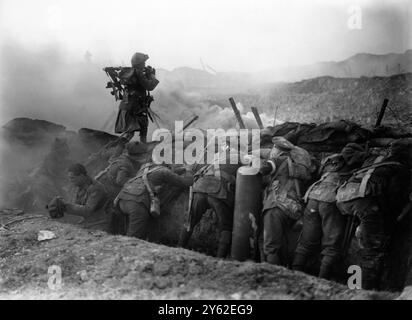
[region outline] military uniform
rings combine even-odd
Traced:
[[[336,192],[339,186],[343,183],[344,179],[341,173],[347,171],[345,167],[345,161],[341,155],[334,155],[325,159],[323,173],[320,179],[310,186],[305,195],[305,200],[307,204],[304,212],[302,233],[299,239],[295,254],[294,260],[292,265],[293,269],[303,271],[308,258],[315,253],[320,245],[322,258],[319,276],[323,278],[329,278],[331,269],[334,263],[338,261],[341,256],[341,244],[344,234],[346,221],[339,211],[336,206]]]
[[[127,235],[139,238],[144,239],[148,236],[147,232],[149,224],[152,219],[150,212],[150,195],[144,180],[144,176],[146,176],[151,189],[157,194],[161,194],[162,190],[172,186],[182,188],[188,188],[192,183],[192,177],[182,177],[174,173],[169,169],[162,165],[157,165],[149,163],[142,166],[134,178],[127,181],[119,193],[115,201],[122,213],[128,215],[128,224]]]
[[[84,219],[81,224],[84,228],[91,229],[100,230],[108,232],[110,231],[110,216],[106,214],[105,207],[108,197],[103,185],[87,176],[87,183],[83,186],[75,189],[72,201],[65,204],[66,212],[73,215],[82,216]]]
[[[114,197],[118,194],[124,183],[135,175],[137,170],[137,164],[132,160],[128,154],[123,154],[114,160],[110,164],[98,178],[95,178],[104,185],[109,195]]]
[[[303,211],[301,200],[307,183],[311,178],[310,171],[311,163],[310,156],[306,150],[295,146],[285,139],[281,137],[272,138],[276,148],[272,151],[279,150],[280,152],[275,155],[271,153],[267,162],[272,164],[273,171],[268,175],[269,181],[264,192],[263,208],[262,212],[263,216],[263,248],[264,260],[272,264],[280,264],[279,252],[284,243],[284,238],[287,232],[301,216]]]
[[[142,142],[146,142],[146,138],[148,125],[148,110],[152,98],[148,93],[148,91],[153,91],[159,82],[155,77],[154,72],[148,72],[148,69],[144,66],[144,62],[149,58],[146,54],[136,53],[132,59],[132,68],[123,68],[119,74],[120,82],[125,86],[124,95],[120,104],[115,126],[115,133],[119,133],[139,131],[140,133],[140,139]]]
[[[187,229],[182,230],[180,237],[179,246],[186,247],[195,227],[200,221],[205,212],[211,208],[216,214],[218,218],[219,228],[220,233],[217,256],[223,258],[227,256],[230,250],[231,239],[232,237],[234,200],[235,190],[235,178],[237,170],[241,164],[239,160],[236,164],[230,164],[230,157],[231,153],[228,149],[222,157],[216,160],[214,164],[204,166],[195,173],[195,181],[192,188],[193,198],[189,214],[189,224]]]
[[[106,169],[96,176],[96,180],[103,184],[110,199],[106,208],[107,213],[112,217],[112,232],[115,234],[125,234],[126,231],[127,217],[123,216],[113,205],[113,201],[118,194],[125,183],[135,175],[139,165],[127,154],[122,154],[109,165]]]
[[[360,222],[359,228],[360,232],[362,280],[362,287],[365,289],[378,289],[383,266],[383,262],[396,218],[403,206],[407,201],[407,194],[409,179],[409,172],[406,167],[401,165],[397,156],[391,155],[387,157],[374,155],[368,157],[361,169],[357,171],[338,189],[337,196],[337,205],[342,214],[356,216]]]

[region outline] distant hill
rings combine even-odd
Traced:
[[[185,89],[201,90],[206,92],[217,91],[222,93],[231,92],[235,89],[242,90],[248,90],[264,83],[279,82],[290,82],[299,81],[305,79],[327,76],[343,78],[350,78],[384,76],[389,76],[397,74],[412,72],[412,50],[408,50],[404,53],[392,53],[380,55],[364,53],[360,53],[350,57],[342,61],[337,61],[321,62],[304,66],[293,66],[253,73],[222,72],[212,73],[205,70],[197,69],[186,67],[182,67],[169,71],[162,69],[158,69],[158,76],[163,86]]]
[[[322,122],[341,119],[346,119],[365,124],[372,125],[376,120],[377,114],[385,97],[389,99],[388,107],[384,119],[384,123],[396,125],[406,125],[412,128],[412,72],[385,77],[337,78],[326,76],[289,83],[279,83],[263,86],[258,90],[249,93],[239,92],[233,95],[236,101],[241,102],[248,111],[252,105],[259,108],[259,112],[273,116],[278,106],[277,116],[279,120],[286,121],[311,122]],[[228,105],[226,95],[212,97],[218,105]]]
[[[329,76],[345,78],[384,76],[389,76],[402,73],[412,72],[412,50],[408,50],[404,53],[392,53],[380,55],[364,53],[360,53],[350,57],[346,60],[340,61],[321,62],[305,66],[287,67],[276,70],[266,71],[259,74],[262,80],[267,81],[297,81],[305,79],[323,76]]]

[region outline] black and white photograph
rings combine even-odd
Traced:
[[[412,0],[140,0],[0,0],[0,300],[136,300],[137,306],[146,300],[152,319],[208,318],[225,315],[229,319],[257,317],[276,300],[412,300]]]

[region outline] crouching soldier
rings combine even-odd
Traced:
[[[304,211],[302,232],[298,242],[292,266],[294,270],[304,271],[305,266],[308,259],[315,254],[319,247],[321,248],[321,264],[319,273],[319,277],[329,279],[334,265],[341,257],[342,242],[346,225],[346,220],[339,211],[336,206],[336,192],[338,188],[344,181],[347,176],[348,172],[354,168],[355,162],[350,167],[341,154],[335,154],[328,157],[323,161],[320,171],[322,174],[321,178],[309,187],[305,195],[304,199],[307,204]]]
[[[205,212],[211,208],[216,214],[218,218],[219,228],[219,240],[217,252],[217,257],[224,258],[229,254],[230,250],[232,236],[233,222],[233,216],[235,189],[236,174],[237,170],[241,165],[241,160],[238,153],[227,149],[224,153],[215,158],[214,164],[205,165],[196,172],[194,176],[194,183],[192,188],[191,201],[189,212],[189,220],[186,228],[182,230],[179,241],[180,247],[187,247],[189,241],[195,227],[200,221]],[[233,161],[236,157],[237,161]],[[231,164],[231,158],[233,163]]]
[[[349,179],[337,191],[337,205],[342,214],[355,216],[360,222],[357,234],[361,248],[362,289],[379,289],[379,280],[383,270],[383,263],[390,239],[391,234],[397,217],[408,200],[409,171],[403,162],[408,155],[402,146],[395,142],[391,145],[389,154],[385,156],[372,154],[368,155],[361,168],[355,171]]]
[[[48,207],[51,217],[54,218],[61,217],[65,213],[80,216],[84,218],[83,222],[80,225],[88,229],[100,230],[109,232],[110,228],[110,218],[106,213],[104,209],[108,198],[103,185],[89,177],[84,166],[80,164],[75,164],[69,167],[68,172],[69,181],[73,184],[75,188],[72,201],[66,201],[62,198],[58,197],[52,200]],[[58,214],[56,215],[56,210]]]
[[[282,247],[285,243],[285,237],[302,214],[303,209],[301,202],[303,194],[307,184],[311,179],[311,159],[309,153],[305,150],[295,146],[283,137],[274,137],[272,141],[274,145],[268,157],[263,156],[264,160],[260,171],[268,181],[264,192],[263,211],[262,209],[263,221],[263,255],[262,259],[268,263],[277,265],[281,263],[279,254]]]
[[[113,202],[116,197],[125,183],[134,176],[142,164],[146,161],[148,148],[146,144],[137,142],[128,142],[125,147],[125,152],[115,159],[103,170],[94,178],[103,184],[110,200],[107,205],[106,210],[112,220],[112,232],[115,234],[125,234],[126,232],[127,217],[120,213],[118,209],[114,207]]]
[[[182,177],[176,174],[164,164],[161,165],[150,162],[143,165],[134,177],[125,183],[115,200],[115,204],[120,210],[124,214],[128,216],[128,226],[126,235],[139,238],[144,240],[149,236],[148,229],[151,221],[160,216],[160,203],[159,194],[171,187],[176,187],[184,189],[189,188],[193,181],[193,177],[186,176]]]

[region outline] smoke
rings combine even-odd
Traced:
[[[1,115],[2,126],[13,118],[21,117],[45,120],[63,125],[69,130],[77,130],[83,127],[106,131],[113,133],[118,104],[105,86],[108,80],[102,69],[106,66],[96,62],[88,56],[74,58],[68,55],[63,48],[56,44],[51,44],[39,50],[33,50],[9,41],[1,47]],[[226,106],[222,107],[211,101],[207,93],[194,90],[188,90],[179,79],[165,76],[166,72],[158,71],[160,83],[153,93],[155,100],[151,107],[161,119],[149,125],[149,138],[153,130],[159,127],[173,130],[175,120],[188,120],[194,115],[199,116],[199,120],[191,125],[200,129],[217,128],[229,129],[238,127],[232,109]],[[50,138],[47,143],[33,147],[24,146],[17,143],[0,142],[1,159],[0,164],[0,202],[4,204],[4,200],[9,192],[15,187],[15,191],[24,186],[28,174],[41,163],[50,148]],[[245,112],[242,104],[238,105],[247,128],[258,128],[251,112]],[[266,115],[261,114],[263,124],[269,124],[270,120]]]
[[[7,121],[17,117],[24,117],[42,119],[64,125],[69,129],[77,130],[83,127],[113,132],[118,104],[105,86],[108,79],[102,69],[104,65],[95,62],[87,56],[75,59],[67,54],[62,47],[56,44],[51,44],[37,51],[28,49],[16,43],[9,43],[2,46],[2,56],[0,61],[2,68],[2,94],[1,117],[3,124]],[[157,73],[160,83],[153,93],[155,100],[151,107],[160,116],[161,120],[150,125],[149,134],[158,127],[172,128],[174,120],[186,120],[195,114],[199,116],[199,121],[191,126],[203,128],[236,128],[236,122],[231,108],[219,106],[210,102],[207,94],[195,91],[188,91],[178,79],[164,76],[161,71]],[[248,128],[256,128],[257,126],[252,114],[245,112],[242,116]],[[261,114],[263,123],[270,123],[265,114]],[[243,107],[239,104],[241,111]]]
[[[2,73],[2,102],[1,111],[3,123],[16,117],[25,117],[42,119],[62,124],[70,129],[77,129],[84,127],[100,129],[107,119],[107,115],[113,108],[113,102],[105,90],[105,75],[100,66],[86,60],[75,60],[68,57],[60,46],[53,44],[38,51],[31,51],[15,43],[10,43],[3,46],[1,59]]]
[[[205,93],[193,91],[188,91],[181,85],[174,83],[168,83],[166,78],[166,82],[162,88],[155,92],[155,109],[163,120],[163,127],[172,130],[175,120],[188,120],[195,115],[199,116],[199,120],[191,126],[202,129],[221,128],[226,130],[239,127],[238,126],[235,116],[231,107],[223,107],[214,103],[210,102],[210,97]],[[240,103],[236,103],[246,127],[250,129],[256,129],[258,126],[253,114],[251,111],[246,111],[246,108]],[[261,113],[260,116],[264,126],[272,125],[274,119],[265,113]]]

